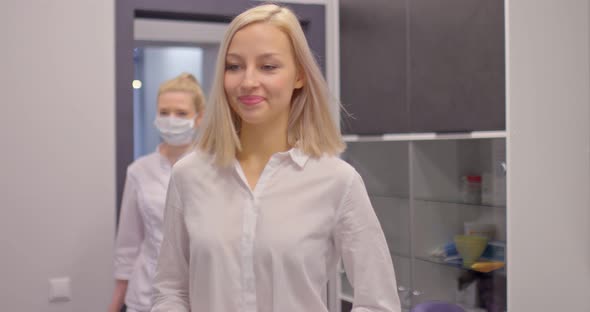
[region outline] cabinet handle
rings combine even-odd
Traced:
[[[423,294],[423,292],[418,290],[414,290],[411,292],[413,296],[419,296]]]

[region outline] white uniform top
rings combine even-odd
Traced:
[[[125,303],[130,309],[138,311],[149,311],[151,307],[151,299],[153,292],[153,279],[155,274],[157,259],[162,239],[162,224],[166,193],[171,173],[171,163],[157,151],[140,158],[135,161],[128,167],[120,214],[119,226],[116,240],[115,261],[115,278],[129,281],[125,299]]]
[[[254,190],[250,189],[238,161],[230,168],[219,168],[212,163],[211,157],[197,151],[188,155],[174,166],[165,211],[164,236],[156,276],[153,312],[303,312],[328,312],[323,300],[328,279],[342,256],[346,272],[354,287],[354,312],[401,312],[392,260],[381,227],[372,207],[361,177],[352,167],[337,157],[310,158],[296,148],[286,152],[273,155],[263,171]]]

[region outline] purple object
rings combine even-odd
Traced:
[[[465,312],[465,310],[459,306],[454,304],[440,301],[433,301],[429,302],[420,303],[413,308],[412,307],[411,312]]]

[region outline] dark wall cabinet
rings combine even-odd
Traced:
[[[423,132],[451,132],[505,130],[504,0],[370,0],[364,1],[340,0],[341,42],[341,100],[353,118],[343,114],[343,132],[349,134],[369,134]]]
[[[406,35],[406,15],[405,0],[372,0],[368,1],[342,0],[340,6],[341,101],[350,116],[345,111],[342,115],[342,128],[345,133],[365,134],[395,132],[407,132],[409,128],[409,115],[406,97],[407,88],[406,61],[407,52]]]

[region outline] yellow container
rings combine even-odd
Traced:
[[[504,262],[496,261],[492,261],[490,262],[475,262],[471,267],[471,269],[475,271],[487,273],[496,270],[503,268],[506,264]]]
[[[483,253],[487,245],[488,240],[484,237],[468,235],[458,235],[453,238],[458,252],[461,256],[463,260],[463,266],[466,268],[470,268],[480,257]]]

